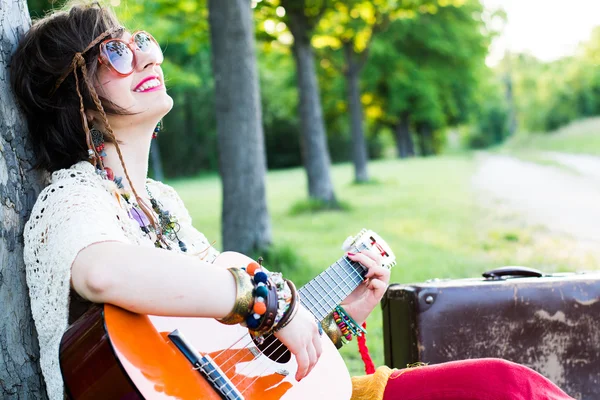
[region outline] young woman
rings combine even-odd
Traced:
[[[277,306],[269,305],[263,297],[254,297],[260,288],[259,273],[223,268],[212,263],[218,253],[204,236],[194,228],[189,214],[176,192],[169,186],[147,178],[149,148],[155,127],[172,106],[172,98],[166,93],[161,65],[164,56],[154,38],[147,32],[130,32],[121,27],[112,12],[95,4],[71,6],[37,21],[23,38],[11,64],[11,82],[18,101],[27,117],[38,168],[52,173],[50,183],[38,197],[24,232],[25,246],[24,253],[32,310],[39,339],[41,368],[51,400],[63,398],[64,390],[57,357],[60,340],[68,324],[82,315],[92,303],[110,303],[131,311],[144,314],[216,318],[225,323],[244,321],[256,334],[273,333],[290,349],[298,363],[297,381],[303,379],[316,364],[321,353],[320,325],[308,311],[294,302],[296,294],[290,283],[282,282],[276,289]],[[353,379],[354,398],[414,399],[419,398],[491,398],[563,399],[569,397],[540,375],[526,368],[504,361],[491,359],[462,362],[398,371],[382,367],[373,375]],[[389,274],[375,253],[363,252],[347,256],[368,269],[367,280],[343,302],[344,311],[359,325],[380,301],[389,282]],[[250,312],[243,301],[265,304],[277,311],[277,317],[267,323],[259,307]],[[341,334],[335,323],[325,327],[331,338],[338,342]]]

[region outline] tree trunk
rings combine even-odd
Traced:
[[[150,154],[151,160],[154,179],[161,181],[165,180],[164,179],[164,173],[163,171],[159,145],[156,139],[151,142]]]
[[[46,399],[47,397],[38,361],[39,355],[37,336],[31,314],[23,257],[23,229],[43,182],[42,175],[30,171],[33,161],[33,156],[24,119],[17,107],[9,85],[10,59],[20,38],[30,25],[29,14],[25,0],[0,0],[0,399]]]
[[[396,144],[397,154],[399,158],[405,158],[414,156],[414,146],[411,133],[410,132],[410,121],[408,117],[403,115],[396,125],[394,127],[395,140]]]
[[[347,69],[345,73],[351,126],[352,138],[353,160],[355,171],[355,182],[367,182],[369,178],[367,166],[368,160],[367,147],[364,135],[363,124],[363,110],[360,96],[359,79],[361,68],[360,63],[355,60],[353,46],[353,42],[348,42],[344,44],[344,51]]]
[[[504,81],[505,81],[505,92],[506,102],[508,106],[508,135],[513,137],[517,130],[516,110],[514,98],[513,85],[512,75],[510,71],[506,73]]]
[[[310,198],[322,201],[332,206],[338,206],[331,178],[330,167],[331,162],[328,147],[315,65],[315,59],[310,40],[309,29],[306,25],[304,15],[296,15],[296,12],[304,12],[298,8],[290,8],[288,12],[290,29],[294,37],[293,52],[296,64],[297,74],[297,83],[299,95],[299,115],[301,126],[301,142],[303,161],[307,172],[309,193]]]
[[[418,124],[417,129],[418,134],[419,138],[420,156],[429,156],[434,153],[433,148],[433,140],[431,128],[428,123],[421,123],[423,124]]]
[[[246,254],[254,250],[266,248],[271,243],[271,225],[267,209],[266,194],[266,159],[258,76],[256,68],[256,61],[253,25],[250,2],[246,0],[209,0],[209,19],[211,35],[212,63],[215,82],[215,94],[217,129],[219,152],[219,165],[223,188],[222,230],[223,240],[223,250],[235,250]]]

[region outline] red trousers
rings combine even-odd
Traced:
[[[538,373],[527,367],[504,360],[490,358],[459,361],[394,371],[386,383],[383,400],[517,400],[574,400],[553,383]]]

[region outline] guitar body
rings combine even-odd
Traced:
[[[336,348],[326,335],[322,336],[323,353],[313,371],[299,383],[294,378],[297,367],[294,357],[280,351],[270,357],[266,356],[281,342],[275,343],[262,351],[254,344],[246,329],[239,325],[224,325],[211,318],[162,317],[138,314],[107,304],[87,313],[68,329],[61,342],[60,363],[67,391],[72,399],[119,399],[123,400],[142,399],[179,399],[184,400],[229,398],[219,394],[200,371],[196,369],[168,335],[175,330],[183,334],[196,353],[209,357],[221,375],[225,376],[241,397],[230,397],[249,399],[302,399],[321,398],[350,399],[351,394],[351,381],[346,367]],[[246,266],[251,260],[244,255],[230,252],[221,254],[214,263],[225,266]]]

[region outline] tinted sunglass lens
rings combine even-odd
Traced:
[[[115,40],[107,43],[105,47],[108,58],[113,67],[119,72],[123,74],[126,74],[132,71],[133,65],[133,54],[128,46],[124,43],[120,41]]]
[[[143,32],[138,32],[135,36],[134,40],[139,49],[145,52],[149,52],[153,53],[162,59],[162,51],[156,42],[147,33]]]

